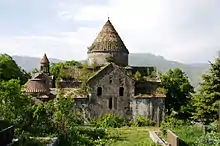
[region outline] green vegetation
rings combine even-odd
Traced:
[[[142,78],[142,76],[138,70],[134,75],[134,79],[137,81],[140,81]]]
[[[197,125],[190,124],[190,122],[188,121],[179,120],[172,117],[166,117],[165,121],[162,123],[161,128],[163,135],[165,138],[166,140],[166,130],[169,129],[173,131],[180,139],[180,145],[198,146],[203,146],[216,145],[216,146],[220,144],[220,134],[216,132],[216,129],[211,126],[210,125],[210,129],[207,131],[201,127],[200,127]]]
[[[178,69],[171,70],[170,68],[170,70],[163,75],[162,74],[161,81],[162,85],[166,91],[166,96],[165,105],[167,110],[167,114],[169,115],[173,114],[176,118],[187,119],[191,116],[191,107],[192,93],[194,93],[194,89],[192,85],[190,83],[187,76],[186,75],[182,70]],[[175,116],[174,114],[175,112]]]
[[[209,64],[208,63],[200,64],[183,64],[181,63],[168,60],[160,56],[156,56],[152,54],[147,54],[143,53],[139,54],[135,53],[130,53],[129,56],[129,65],[136,66],[156,66],[158,70],[164,73],[170,69],[180,68],[182,70],[189,76],[191,83],[194,87],[197,87],[198,86],[200,81],[201,81],[201,75],[206,72],[209,68]],[[35,68],[38,68],[39,66],[39,62],[40,58],[26,57],[22,56],[13,56],[13,59],[23,68],[27,71],[31,71]],[[54,59],[50,59],[50,62],[60,62],[63,60]]]
[[[149,131],[152,130],[156,130],[159,128],[153,127],[121,127],[123,128],[112,129],[108,130],[110,131],[110,135],[117,135],[117,139],[113,139],[105,144],[107,146],[133,146],[137,145],[144,146],[157,146],[149,137]]]
[[[27,83],[26,82],[30,76],[30,74],[29,74],[19,67],[16,63],[9,55],[5,54],[0,54],[0,81],[7,81],[11,79],[19,79],[21,84]]]
[[[114,58],[112,56],[108,56],[107,58],[106,56],[106,61],[110,63],[110,62],[114,62]]]
[[[67,96],[60,89],[58,96],[55,100],[42,103],[36,105],[30,97],[22,92],[22,85],[26,82],[29,75],[19,67],[17,65],[9,55],[0,55],[0,119],[15,126],[15,138],[18,138],[20,145],[40,145],[46,142],[35,139],[30,140],[30,137],[58,137],[62,146],[69,145],[120,145],[153,145],[149,139],[148,132],[151,128],[143,126],[152,126],[156,123],[140,115],[133,121],[124,118],[118,115],[110,115],[112,114],[103,115],[99,118],[92,121],[93,127],[81,127],[84,121],[79,110],[73,107],[74,103],[74,99]],[[201,88],[198,93],[194,94],[194,89],[190,83],[185,73],[179,69],[170,70],[161,76],[162,86],[154,93],[167,93],[166,103],[167,116],[161,126],[163,133],[169,128],[176,133],[185,144],[190,145],[220,145],[220,136],[216,122],[218,119],[218,107],[220,100],[220,60],[218,57],[215,62],[211,63],[211,67],[208,74],[203,76],[203,81],[201,84]],[[87,91],[86,82],[91,76],[97,74],[94,70],[90,71],[88,67],[75,61],[63,62],[65,63],[52,64],[51,71],[58,79],[62,77],[67,78],[73,77],[66,75],[66,68],[75,67],[79,72],[80,76],[74,76],[73,78],[82,81],[82,86],[80,92],[82,93]],[[155,78],[155,71],[143,76],[141,72],[135,74],[137,80],[144,80],[147,75],[151,78]],[[193,120],[202,123],[204,128],[200,128],[195,124],[191,124]],[[2,122],[1,127],[6,126]]]
[[[62,78],[60,77],[67,78],[65,77],[69,78],[71,76],[68,74],[66,74],[65,69],[71,67],[83,68],[83,64],[79,62],[73,60],[71,61],[62,62],[56,63],[52,63],[50,69],[50,73],[54,75],[55,78]]]
[[[155,126],[155,123],[149,119],[143,116],[140,115],[139,114],[135,120],[133,125],[137,127],[150,126]]]
[[[205,124],[209,124],[210,122],[214,122],[217,118],[218,120],[218,114],[220,102],[220,58],[217,58],[214,63],[210,63],[211,65],[210,69],[208,73],[203,75],[202,77],[203,81],[199,90],[199,93],[194,96],[194,106],[196,110],[194,115],[194,119],[198,121],[202,121]]]
[[[125,125],[125,119],[121,116],[119,115],[108,114],[104,115],[101,115],[98,119],[94,119],[92,123],[93,126],[106,128],[109,127],[117,128],[121,127]]]
[[[168,129],[170,129],[176,133],[181,139],[181,143],[185,143],[187,145],[202,145],[200,146],[219,145],[220,143],[220,134],[218,129],[219,123],[218,119],[219,117],[218,113],[220,100],[220,58],[217,58],[214,63],[212,63],[208,74],[203,75],[203,82],[201,83],[201,87],[198,93],[194,94],[193,89],[189,82],[187,77],[181,70],[177,69],[173,70],[169,70],[166,74],[162,75],[162,85],[167,91],[166,107],[168,111],[167,114],[168,115],[165,120],[161,127],[163,132]],[[190,120],[198,121],[196,122],[201,122],[203,128],[199,128],[197,124],[191,124]]]
[[[155,124],[154,122],[147,118],[141,115],[138,115],[136,119],[133,121],[129,119],[127,119],[119,115],[113,114],[104,114],[106,115],[101,115],[99,118],[95,119],[94,118],[91,124],[96,127],[100,127],[107,128],[111,127],[114,128],[119,128],[125,126],[132,126],[139,127],[150,126],[154,126]]]

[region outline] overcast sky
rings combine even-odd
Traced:
[[[220,48],[220,0],[98,0],[94,1],[90,0],[0,0],[0,53],[7,53],[11,55],[33,56],[40,57],[45,53],[51,58],[58,58],[68,60],[81,60],[86,58],[87,47],[90,46],[109,16],[111,21],[131,53],[151,53],[163,56],[168,59],[187,63],[198,62],[206,62],[216,56],[217,52]]]

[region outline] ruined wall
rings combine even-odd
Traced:
[[[80,87],[81,83],[82,82],[76,81],[67,80],[63,80],[58,82],[58,87],[63,88],[76,88]]]
[[[110,56],[113,57],[114,61],[117,65],[123,66],[127,66],[128,64],[128,55],[127,53],[119,52],[95,52],[91,53],[88,53],[88,58],[87,62],[90,67],[95,61],[98,65],[102,65],[106,62],[106,58]]]
[[[157,126],[161,123],[164,117],[165,103],[165,98],[160,98],[154,97],[156,98],[134,98],[134,99],[132,103],[132,107],[131,105],[132,111],[133,119],[137,119],[135,118],[139,115],[142,115],[150,119],[155,122]]]
[[[158,88],[160,83],[155,82],[143,81],[138,81],[140,82],[136,82],[135,85],[135,95],[142,94],[149,94],[154,93],[152,92]]]
[[[124,74],[121,70],[117,69],[113,69],[110,73],[106,72],[106,75],[105,75],[99,79],[95,80],[94,82],[90,84],[90,94],[91,92],[90,98],[90,102],[91,116],[96,117],[101,116],[99,115],[108,113],[115,114],[120,114],[126,116],[131,116],[130,104],[134,95],[134,81]],[[119,93],[120,87],[122,87],[124,91],[122,96],[121,97]],[[99,88],[103,89],[101,95],[97,95],[98,88]]]

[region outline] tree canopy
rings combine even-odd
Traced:
[[[185,119],[186,118],[189,116],[189,107],[191,99],[191,93],[194,93],[194,89],[192,85],[190,83],[187,76],[181,69],[177,68],[173,70],[172,69],[168,70],[165,74],[161,76],[162,85],[166,91],[166,95],[167,97],[165,101],[165,105],[167,110],[167,114],[169,115],[173,112],[177,112],[177,113],[176,117]]]
[[[218,118],[218,107],[220,103],[220,58],[217,58],[214,63],[210,63],[211,66],[209,71],[208,73],[203,75],[202,77],[203,81],[201,84],[201,88],[199,89],[199,93],[194,96],[194,106],[196,110],[194,117],[197,120],[201,121],[206,124],[212,122]]]
[[[7,81],[11,79],[19,79],[22,81],[19,83],[23,84],[26,83],[26,82],[30,76],[29,74],[19,67],[13,59],[9,55],[5,54],[0,54],[0,80]]]

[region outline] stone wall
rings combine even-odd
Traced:
[[[82,82],[76,81],[67,80],[63,80],[58,82],[58,87],[63,88],[76,88],[80,87],[81,83]]]
[[[106,60],[106,58],[110,56],[113,57],[114,62],[118,65],[123,66],[127,66],[128,64],[128,55],[127,53],[115,52],[92,52],[94,53],[90,53],[88,54],[88,58],[87,62],[90,67],[93,63],[98,63],[96,64],[101,65],[105,64]]]
[[[153,92],[158,88],[160,83],[145,81],[138,81],[140,82],[136,82],[135,85],[135,95],[142,94],[151,94]]]
[[[141,115],[146,117],[150,119],[155,122],[158,127],[162,121],[164,117],[164,112],[165,106],[164,102],[165,98],[160,98],[154,97],[156,98],[135,98],[132,103],[132,107],[131,105],[132,111],[133,119],[136,119],[138,115]]]
[[[93,81],[95,82],[90,83],[90,94],[91,92],[90,99],[90,106],[92,106],[91,115],[95,117],[97,117],[103,114],[109,113],[114,114],[120,114],[126,116],[131,116],[130,103],[134,96],[134,81],[123,73],[120,69],[114,69],[110,71],[106,70],[106,75],[102,76],[101,77]],[[123,91],[123,95],[120,96],[120,87]],[[99,89],[101,89],[101,95],[97,95]]]
[[[172,146],[179,146],[179,139],[177,135],[170,130],[167,130],[167,139],[168,143]]]

